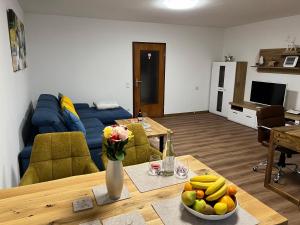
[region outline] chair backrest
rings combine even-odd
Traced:
[[[79,175],[84,174],[84,170],[87,163],[91,160],[90,155],[86,141],[82,133],[80,132],[68,132],[58,133],[54,133],[40,134],[35,137],[30,160],[30,166],[35,167],[39,178],[41,182],[46,181],[63,178],[75,175]]]
[[[126,155],[123,161],[122,161],[124,166],[126,166],[138,164],[143,163],[148,161],[150,156],[150,144],[146,134],[142,125],[138,123],[127,124],[128,129],[133,132],[134,138],[129,141],[125,146],[126,151]],[[103,139],[102,152],[106,152],[106,147],[105,145],[107,142],[103,136]]]
[[[285,126],[285,118],[284,114],[285,114],[283,106],[277,105],[273,105],[275,106],[268,106],[264,107],[257,111],[257,123],[258,127],[263,126],[271,128],[276,127]],[[269,141],[270,132],[264,129],[258,128],[258,141],[260,142]]]
[[[133,132],[134,138],[125,146],[126,148],[126,154],[125,158],[123,162],[124,165],[130,165],[142,163],[147,162],[149,159],[149,152],[150,144],[146,134],[143,127],[140,123],[134,123],[127,125],[128,129]]]

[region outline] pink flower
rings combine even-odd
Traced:
[[[126,127],[122,126],[119,126],[115,128],[119,136],[120,140],[124,141],[128,139],[128,131]]]

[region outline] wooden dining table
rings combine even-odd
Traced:
[[[298,153],[300,153],[300,127],[299,125],[296,125],[292,126],[285,126],[272,128],[270,136],[270,143],[268,153],[267,167],[265,175],[265,181],[264,183],[265,187],[277,193],[288,200],[295,204],[300,208],[300,201],[299,197],[296,197],[280,188],[276,187],[272,182],[271,178],[273,169],[275,150],[277,146],[285,147],[285,148],[293,150]]]
[[[124,182],[130,192],[131,198],[102,206],[97,206],[92,191],[92,187],[105,184],[105,171],[92,174],[77,176],[41,183],[25,186],[6,189],[0,191],[0,224],[13,225],[32,225],[41,224],[45,225],[68,224],[77,224],[97,219],[102,220],[114,216],[130,212],[136,210],[141,213],[148,225],[163,224],[159,217],[150,204],[160,200],[177,196],[183,191],[183,183],[143,193],[139,192],[129,177],[125,174]],[[237,198],[240,206],[257,219],[262,225],[287,224],[288,220],[284,217],[242,189],[238,188]],[[72,206],[72,201],[89,195],[93,200],[94,204],[94,208],[80,212],[74,213]],[[215,174],[214,171],[190,155],[177,157],[180,160],[188,160],[190,169],[196,173],[200,173],[204,170],[208,170]]]

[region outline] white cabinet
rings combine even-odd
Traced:
[[[244,96],[245,80],[246,78],[247,62],[214,62],[212,68],[211,78],[210,95],[210,100],[209,111],[216,114],[221,116],[228,117],[228,112],[229,114],[230,107],[229,103],[235,100],[236,101],[243,100]]]
[[[257,123],[256,110],[251,110],[246,108],[242,108],[238,109],[231,108],[229,111],[228,115],[228,119],[234,122],[250,127],[256,129],[257,127]]]

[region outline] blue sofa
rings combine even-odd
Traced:
[[[86,140],[93,160],[100,170],[104,168],[101,160],[102,146],[102,132],[105,126],[108,125],[114,124],[116,119],[125,119],[133,117],[130,113],[121,107],[113,109],[99,110],[95,107],[91,107],[85,103],[81,103],[77,104],[74,104],[76,110],[86,130]],[[31,118],[32,125],[37,129],[37,133],[41,133],[64,132],[69,131],[65,123],[63,118],[59,101],[57,97],[49,94],[43,94],[39,96],[36,107]],[[20,175],[22,176],[28,167],[31,153],[31,145],[27,146],[20,152],[19,157]]]

